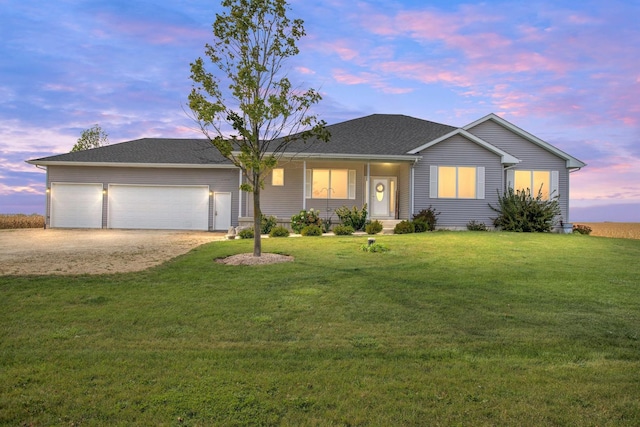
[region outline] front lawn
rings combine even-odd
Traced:
[[[213,258],[251,251],[251,241],[212,242],[162,266],[141,273],[77,277],[0,277],[0,425],[185,425],[306,425],[323,426],[398,425],[638,426],[640,420],[640,241],[569,235],[452,232],[375,237],[391,250],[382,254],[360,251],[366,236],[264,239],[263,251],[292,254],[296,262],[264,266],[227,266],[212,262]]]

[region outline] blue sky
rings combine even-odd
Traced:
[[[300,43],[301,54],[288,63],[290,79],[301,86],[319,89],[324,98],[315,111],[329,124],[374,113],[404,114],[460,127],[493,112],[587,163],[588,167],[571,175],[572,220],[577,221],[640,221],[640,26],[640,1],[445,1],[375,0],[346,2],[342,0],[312,1],[292,0],[292,17],[304,18],[307,35]],[[53,0],[43,7],[40,0],[0,0],[0,213],[43,213],[45,172],[23,161],[69,151],[83,130],[97,123],[108,133],[111,144],[141,137],[201,137],[184,107],[190,90],[189,63],[203,54],[216,13],[221,11],[218,1],[137,0],[107,1]]]

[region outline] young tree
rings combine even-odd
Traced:
[[[245,181],[240,189],[253,193],[254,230],[260,230],[261,219],[260,194],[266,177],[292,142],[314,137],[327,142],[329,135],[324,122],[308,112],[310,107],[321,100],[320,94],[313,89],[303,90],[293,88],[283,68],[286,59],[299,53],[297,41],[305,35],[302,19],[290,20],[286,15],[289,8],[285,0],[223,0],[221,5],[227,9],[225,13],[217,14],[213,27],[213,43],[205,46],[205,54],[221,73],[219,77],[207,71],[203,59],[199,57],[191,66],[192,91],[189,96],[189,104],[204,134],[220,152],[242,171]],[[261,256],[260,232],[255,232],[253,256]],[[224,134],[225,127],[235,131],[233,135]],[[223,90],[223,79],[229,90]]]
[[[75,144],[71,150],[71,152],[81,151],[93,148],[97,148],[108,144],[108,136],[106,132],[97,124],[96,124],[90,128],[83,131],[80,137]]]

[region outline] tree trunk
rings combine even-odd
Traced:
[[[260,186],[255,184],[253,194],[254,220],[254,244],[253,257],[260,257],[262,252],[261,247],[261,220],[260,195]]]

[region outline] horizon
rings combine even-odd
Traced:
[[[307,35],[299,42],[300,54],[288,62],[290,78],[295,85],[317,88],[324,98],[314,110],[328,125],[376,113],[401,114],[460,127],[493,113],[588,164],[584,169],[571,174],[570,222],[640,222],[640,31],[636,23],[640,15],[640,4],[616,0],[606,3],[537,1],[525,4],[515,1],[481,2],[397,0],[370,0],[346,5],[337,0],[314,3],[297,0],[290,2],[289,18],[303,18]],[[83,131],[98,123],[109,135],[110,144],[146,137],[179,138],[202,137],[186,110],[187,96],[191,87],[189,63],[204,55],[204,45],[212,39],[211,25],[222,9],[219,3],[197,0],[187,3],[171,0],[158,4],[151,0],[135,2],[107,1],[51,4],[45,12],[35,0],[7,0],[0,21],[1,55],[10,59],[0,66],[0,213],[45,213],[45,172],[24,161],[70,151]]]

